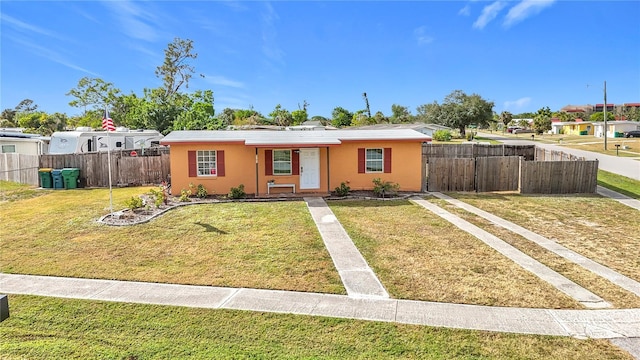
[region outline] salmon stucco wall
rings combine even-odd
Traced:
[[[189,184],[197,185],[202,184],[209,194],[227,194],[231,188],[243,184],[246,193],[262,195],[267,194],[267,182],[271,180],[278,184],[295,184],[297,193],[330,193],[344,181],[353,190],[370,190],[374,187],[372,180],[376,178],[400,184],[400,191],[421,191],[422,186],[421,165],[421,142],[383,141],[343,141],[341,145],[319,148],[319,187],[315,189],[300,189],[300,175],[266,175],[266,151],[271,149],[257,148],[258,169],[256,175],[256,148],[246,146],[242,143],[229,143],[225,144],[209,143],[171,144],[170,156],[171,164],[171,191],[173,196],[179,196],[182,189],[189,189]],[[209,150],[224,151],[225,176],[203,176],[189,177],[188,151]],[[358,152],[359,148],[391,148],[391,173],[358,173]],[[281,192],[291,192],[291,188],[272,188],[272,193]],[[292,151],[299,150],[294,147]]]
[[[170,152],[171,172],[171,193],[176,196],[180,195],[182,189],[189,189],[190,182],[195,186],[202,184],[207,190],[208,194],[228,194],[231,188],[244,184],[246,193],[255,193],[255,148],[246,147],[244,144],[229,144],[203,143],[201,144],[172,144]],[[209,150],[224,151],[225,163],[225,176],[205,176],[189,177],[188,151]]]
[[[343,141],[342,145],[330,148],[330,159],[331,189],[339,186],[341,182],[345,182],[353,190],[371,190],[373,186],[372,180],[376,178],[394,183],[399,183],[401,191],[421,191],[422,187],[421,164],[422,142],[383,141],[367,142],[349,142]],[[391,173],[358,173],[358,148],[391,148]]]

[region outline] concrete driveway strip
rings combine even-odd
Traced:
[[[462,230],[466,231],[528,271],[550,284],[560,291],[571,297],[583,305],[588,308],[607,308],[612,306],[600,297],[575,283],[507,243],[493,235],[449,212],[419,197],[412,197],[411,200],[415,203],[443,218]]]
[[[475,207],[471,205],[438,192],[429,193],[465,210],[481,217],[499,226],[516,233],[544,248],[604,278],[624,289],[640,297],[640,282],[630,278],[596,262],[553,241],[520,226]]]
[[[381,283],[353,243],[351,239],[326,203],[323,198],[320,197],[304,198],[310,213],[320,233],[322,238],[346,289],[349,296],[362,298],[375,297],[389,298],[389,295]]]
[[[634,199],[614,191],[598,185],[597,188],[597,192],[599,195],[613,199],[625,205],[640,211],[640,200]]]

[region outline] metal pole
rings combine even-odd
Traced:
[[[604,119],[604,149],[606,152],[607,148],[607,110],[606,81],[604,81],[604,107],[603,111]]]
[[[111,168],[110,143],[110,131],[107,127],[107,144],[108,170],[109,192],[110,210],[110,214],[114,213],[113,212],[113,206],[112,185],[112,173]],[[105,116],[108,116],[107,110],[107,106],[105,106]]]

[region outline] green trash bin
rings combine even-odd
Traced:
[[[39,171],[40,184],[42,188],[52,188],[53,186],[53,180],[51,172],[53,170],[50,168],[40,168]]]
[[[63,168],[61,171],[62,176],[64,183],[64,188],[67,189],[73,189],[77,188],[79,173],[80,172],[78,168]]]
[[[62,176],[62,169],[53,169],[51,172],[52,177],[53,181],[53,188],[56,189],[64,189],[64,184]]]

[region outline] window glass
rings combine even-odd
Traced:
[[[216,156],[216,150],[201,150],[197,152],[197,160],[198,176],[213,176],[217,175]]]
[[[2,145],[1,150],[2,153],[14,153],[16,152],[16,148],[15,145]]]
[[[273,175],[291,175],[292,171],[291,170],[291,150],[273,150]]]
[[[380,149],[366,149],[366,172],[383,172],[383,149],[379,148]]]

